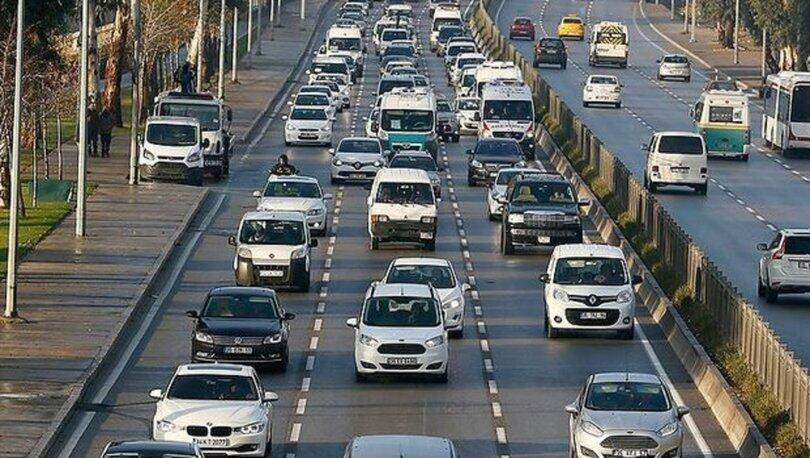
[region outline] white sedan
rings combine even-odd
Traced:
[[[617,77],[610,75],[590,75],[584,84],[582,96],[583,107],[587,107],[594,103],[605,104],[610,104],[617,108],[621,108],[621,89],[623,86],[619,81]]]
[[[154,440],[187,442],[196,444],[206,453],[226,454],[230,456],[268,456],[272,437],[271,403],[279,399],[276,393],[263,390],[256,371],[252,367],[232,364],[186,364],[178,367],[166,391],[155,389],[148,394],[157,401],[152,426],[152,436]]]
[[[323,194],[322,190],[317,179],[313,177],[296,175],[292,176],[279,176],[270,174],[263,191],[255,191],[253,195],[257,198],[257,210],[264,211],[282,210],[287,211],[298,211],[305,215],[311,234],[315,236],[323,236],[327,234],[327,201],[332,199],[332,194]]]
[[[292,110],[289,116],[286,115],[281,118],[285,121],[285,145],[289,146],[295,144],[319,144],[331,146],[333,121],[327,110],[322,107],[300,107],[296,106]]]

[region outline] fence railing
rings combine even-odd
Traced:
[[[810,444],[810,375],[791,351],[787,349],[757,310],[741,295],[720,270],[680,226],[651,193],[646,190],[627,168],[573,112],[537,71],[498,30],[486,10],[491,0],[479,0],[470,20],[473,34],[481,46],[492,58],[514,62],[522,71],[526,82],[533,90],[536,108],[540,113],[548,113],[553,121],[562,131],[564,139],[580,149],[587,164],[593,167],[625,211],[629,213],[658,248],[665,263],[673,269],[686,284],[691,295],[704,304],[714,321],[720,338],[735,349],[745,360],[749,367],[790,416],[805,442]]]

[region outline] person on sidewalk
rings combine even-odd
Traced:
[[[98,155],[98,146],[99,124],[99,116],[94,106],[90,106],[87,111],[87,119],[86,123],[87,127],[87,142],[89,154],[92,158]]]
[[[179,84],[182,93],[189,93],[193,92],[194,73],[190,66],[190,62],[185,62],[181,68],[177,71],[175,78],[175,82]]]
[[[99,132],[101,144],[101,157],[106,158],[110,157],[110,147],[114,125],[114,120],[112,115],[106,107],[102,109],[102,111],[99,120]]]

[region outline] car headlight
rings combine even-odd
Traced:
[[[579,216],[573,215],[568,215],[564,217],[563,218],[563,222],[566,224],[571,224],[577,223],[581,222]]]
[[[372,222],[380,223],[383,222],[388,222],[389,220],[388,216],[386,215],[372,215]]]
[[[156,429],[161,432],[166,433],[173,431],[178,428],[177,427],[177,426],[171,422],[167,420],[159,420],[156,424]]]
[[[311,209],[307,212],[307,216],[315,216],[320,215],[324,213],[324,209],[320,208],[313,208],[315,209]]]
[[[528,136],[526,137],[533,138],[534,136],[534,131],[532,130],[528,130],[526,135]]]
[[[327,124],[321,128],[321,132],[322,131],[326,132],[331,130],[332,128],[330,124]]]
[[[665,425],[657,431],[657,435],[661,437],[666,437],[670,436],[674,434],[678,431],[679,427],[677,420]]]
[[[435,223],[436,219],[435,217],[429,216],[424,216],[419,220],[424,224],[431,224]]]
[[[289,131],[293,131],[297,129],[296,128],[294,124],[287,122],[285,125],[285,129]]]
[[[281,342],[282,337],[281,333],[276,333],[278,334],[271,335],[264,338],[263,341],[264,344],[276,344]]]
[[[563,302],[568,302],[569,298],[567,292],[561,289],[555,289],[553,292],[553,298],[556,300]]]
[[[581,426],[583,431],[594,436],[601,436],[604,432],[599,426],[594,423],[590,421],[582,421]]]
[[[144,149],[142,153],[144,159],[151,161],[155,160],[155,155],[149,151],[145,149]]]
[[[236,434],[248,435],[261,433],[265,427],[265,422],[258,422],[239,427],[233,429]]]
[[[625,290],[622,290],[617,296],[616,302],[621,303],[628,303],[632,301],[633,297],[633,293],[629,291]]]
[[[294,249],[291,253],[291,259],[299,259],[305,257],[306,253],[306,246],[301,246],[301,247]]]
[[[480,162],[476,160],[472,160],[470,164],[471,164],[472,167],[479,168],[483,166]]]
[[[520,224],[524,222],[524,216],[521,212],[516,214],[509,214],[508,218],[508,222],[511,223],[516,223]]]
[[[187,158],[187,161],[190,162],[196,162],[200,160],[201,159],[201,155],[200,152],[193,152],[195,153],[191,153]]]
[[[251,258],[252,256],[252,252],[247,248],[242,247],[240,248],[239,248],[237,253],[239,257],[246,258]]]
[[[442,345],[444,342],[444,338],[443,334],[438,336],[434,337],[425,341],[425,346],[429,348],[433,348]]]
[[[375,167],[381,167],[383,165],[381,161],[377,160],[375,160],[372,165]]]
[[[194,335],[195,340],[205,343],[213,343],[213,339],[211,335],[203,332],[197,331],[196,331]]]
[[[460,307],[461,303],[459,299],[454,299],[450,301],[443,303],[443,308],[455,308]]]
[[[342,160],[338,159],[333,162],[333,164],[336,166],[341,166],[345,163]]]
[[[364,345],[366,346],[373,347],[377,346],[380,342],[378,340],[370,336],[363,334],[361,334],[359,338],[359,342]]]

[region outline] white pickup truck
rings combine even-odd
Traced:
[[[629,51],[628,42],[628,32],[627,28],[624,24],[617,22],[602,21],[594,25],[591,31],[589,39],[589,65],[593,66],[605,64],[617,65],[622,68],[627,67]]]

